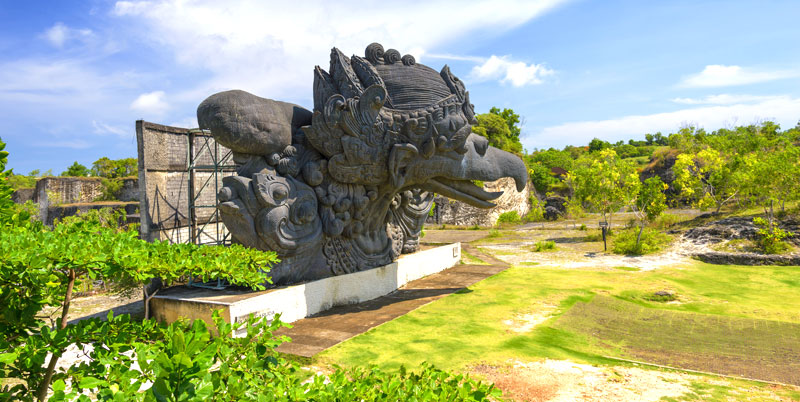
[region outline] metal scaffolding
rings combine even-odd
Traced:
[[[216,202],[216,194],[220,191],[221,176],[227,173],[236,171],[236,166],[233,162],[232,151],[228,149],[221,150],[220,146],[212,137],[210,131],[201,129],[191,129],[188,134],[187,161],[188,183],[188,215],[190,230],[190,242],[197,244],[208,244],[225,245],[231,243],[231,236],[220,219],[219,212]],[[213,185],[215,203],[211,205],[203,205],[201,198],[204,190],[209,191]],[[208,177],[201,179],[202,183],[198,183],[198,173],[208,173]],[[209,214],[197,214],[200,210],[213,208],[213,212]]]

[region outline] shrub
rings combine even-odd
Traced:
[[[661,290],[663,291],[658,291],[644,295],[643,298],[646,300],[656,302],[669,302],[677,300],[678,298],[674,292],[670,291],[665,291]]]
[[[524,220],[527,222],[539,222],[544,220],[544,210],[542,202],[538,199],[535,195],[531,194],[530,199],[530,203],[531,207],[529,212],[525,215]]]
[[[588,229],[586,225],[585,224],[581,224],[579,228],[577,229],[580,231],[587,231]]]
[[[501,234],[499,230],[495,229],[491,229],[488,234],[487,237],[490,238],[497,238],[501,236]]]
[[[676,214],[665,213],[660,216],[653,222],[652,226],[660,230],[664,230],[686,219]]]
[[[642,233],[640,242],[637,247],[637,241],[638,229],[631,229],[619,231],[616,235],[613,243],[612,250],[615,254],[632,255],[643,255],[659,251],[671,241],[671,237],[663,233],[651,228],[645,228]]]
[[[536,252],[552,251],[556,250],[556,246],[554,241],[544,240],[546,241],[540,241],[535,244],[533,251]]]
[[[123,186],[123,181],[119,179],[113,179],[103,178],[101,182],[101,188],[102,194],[93,201],[112,201],[116,200]]]
[[[566,215],[573,219],[583,218],[587,215],[584,209],[579,200],[573,198],[568,200],[565,204],[566,211]]]
[[[758,237],[756,241],[756,245],[759,250],[766,254],[780,254],[788,251],[791,247],[782,239],[794,235],[793,233],[782,229],[776,226],[771,226],[767,220],[758,217],[753,219],[753,223],[759,226],[758,233],[757,231]]]
[[[507,223],[520,223],[521,219],[517,211],[509,211],[507,212],[501,213],[497,219],[496,224]]]

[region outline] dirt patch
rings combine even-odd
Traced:
[[[471,371],[490,380],[509,398],[516,401],[557,402],[580,401],[642,401],[657,401],[663,398],[675,398],[689,392],[688,384],[695,376],[680,373],[649,370],[632,367],[599,367],[560,360],[548,360],[537,362],[525,362],[513,360],[502,366],[482,364],[474,367]]]
[[[548,266],[568,269],[589,268],[621,269],[619,267],[637,268],[636,271],[647,271],[667,267],[672,267],[691,264],[694,262],[690,256],[695,253],[695,245],[688,242],[680,241],[675,242],[666,250],[656,254],[641,256],[631,256],[617,255],[602,251],[602,242],[598,243],[569,242],[565,241],[557,244],[557,250],[545,253],[532,251],[536,241],[526,241],[514,244],[482,245],[484,249],[498,258],[512,265],[531,265],[532,262],[539,266]],[[595,245],[594,250],[588,252],[587,244]]]
[[[535,311],[521,314],[515,314],[512,318],[504,320],[503,323],[508,327],[507,331],[515,333],[526,333],[531,331],[536,326],[550,318],[556,310],[557,306],[545,304],[538,307]]]

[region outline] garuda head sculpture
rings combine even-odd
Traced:
[[[417,251],[420,231],[436,193],[485,209],[495,205],[489,202],[503,193],[490,193],[473,184],[472,180],[489,181],[512,176],[519,192],[526,187],[527,171],[519,157],[488,145],[487,138],[471,133],[471,125],[477,123],[464,84],[445,67],[439,72],[415,62],[413,57],[374,43],[368,46],[364,57],[347,57],[336,48],[332,49],[329,72],[314,68],[314,113],[299,106],[263,98],[241,91],[227,91],[210,96],[198,108],[199,127],[210,130],[217,141],[233,150],[238,175],[224,178],[218,201],[223,220],[235,240],[247,246],[277,252],[282,261],[270,271],[275,284],[285,284],[316,279],[373,268],[390,263],[402,253]]]

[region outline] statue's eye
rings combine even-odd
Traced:
[[[288,196],[288,192],[285,188],[281,186],[282,187],[277,187],[273,192],[273,199],[277,201],[283,200],[284,199]]]

